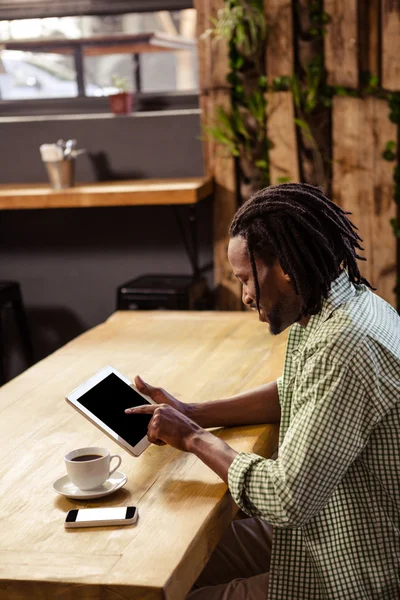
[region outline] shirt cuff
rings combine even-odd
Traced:
[[[238,506],[247,514],[253,516],[259,516],[260,512],[256,508],[249,500],[246,493],[246,480],[249,472],[255,464],[266,459],[255,454],[242,452],[237,455],[231,464],[228,471],[228,485],[233,499]]]

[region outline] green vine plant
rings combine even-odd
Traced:
[[[217,108],[215,121],[206,127],[205,131],[226,148],[228,153],[238,158],[240,174],[240,184],[241,199],[245,200],[254,192],[270,183],[268,152],[268,143],[266,131],[266,101],[265,94],[267,86],[264,62],[265,58],[266,28],[262,0],[229,0],[224,8],[218,10],[216,18],[212,20],[213,27],[207,30],[202,36],[212,36],[224,39],[228,42],[229,52],[229,71],[227,78],[231,91],[231,108],[228,112],[222,107]]]
[[[216,36],[224,39],[229,42],[235,37],[235,44],[239,52],[244,56],[250,57],[258,51],[259,42],[265,35],[265,25],[263,12],[260,11],[259,3],[236,2],[230,1],[225,7],[217,11],[217,18],[211,18],[211,22],[214,27],[208,29],[203,33],[203,37]]]
[[[394,201],[396,205],[396,215],[390,221],[392,227],[393,233],[397,240],[397,278],[395,290],[397,301],[397,308],[400,313],[400,224],[400,92],[389,93],[387,97],[390,111],[389,116],[390,120],[397,125],[398,143],[393,140],[388,141],[382,155],[385,160],[392,162],[397,161],[393,171],[394,191]]]
[[[394,162],[397,157],[397,146],[395,140],[389,140],[386,144],[384,151],[382,153],[382,158],[389,162]],[[394,169],[393,178],[395,187],[394,196],[395,201],[397,205],[399,205],[400,183],[400,173],[399,166],[395,165]],[[390,220],[390,221],[395,237],[400,239],[400,226],[398,221],[397,216]]]

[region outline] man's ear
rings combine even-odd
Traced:
[[[282,268],[278,260],[277,259],[274,265],[274,268],[277,275],[280,279],[285,281],[287,283],[291,283],[291,278]]]
[[[289,283],[291,283],[291,278],[288,274],[283,272],[283,276],[285,280]]]

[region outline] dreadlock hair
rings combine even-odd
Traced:
[[[239,208],[234,216],[230,226],[230,236],[235,237],[239,235],[245,239],[255,283],[257,308],[259,312],[260,289],[257,273],[255,257],[259,257],[270,267],[277,259],[283,271],[289,275],[294,289],[301,299],[301,308],[302,316],[315,314],[321,310],[322,297],[326,298],[330,289],[332,281],[337,278],[343,268],[347,268],[350,281],[356,284],[362,283],[373,289],[371,285],[359,272],[357,260],[367,260],[357,254],[357,250],[363,250],[357,228],[347,217],[351,213],[345,211],[326,197],[322,189],[306,184],[289,183],[267,187],[259,191]]]

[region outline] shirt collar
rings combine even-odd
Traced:
[[[301,347],[309,339],[310,335],[316,331],[320,326],[324,322],[330,317],[333,312],[356,295],[356,286],[350,282],[347,271],[343,270],[341,274],[332,282],[327,298],[323,298],[321,309],[317,314],[311,316],[306,327],[303,328],[303,333],[301,341]]]

